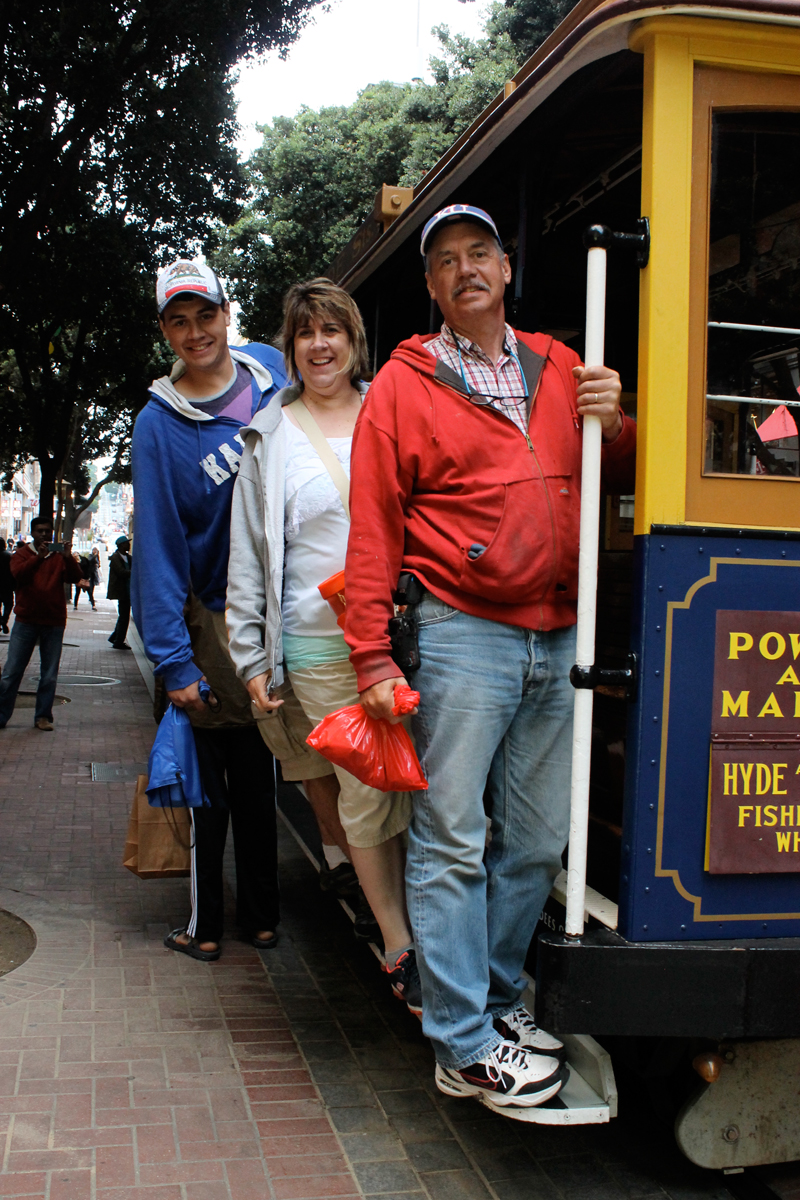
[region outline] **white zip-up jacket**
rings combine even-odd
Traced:
[[[283,426],[282,406],[292,402],[300,393],[296,387],[288,387],[281,390],[267,408],[257,413],[251,424],[239,431],[245,446],[233,494],[226,616],[230,652],[238,675],[244,683],[263,673],[270,675],[270,686],[277,687],[283,682],[281,602],[283,585],[286,436]]]
[[[258,412],[249,425],[240,431],[245,446],[233,495],[226,614],[230,652],[238,675],[245,683],[263,673],[270,674],[269,688],[279,687],[284,681],[281,608],[283,587],[285,484],[287,441],[281,409],[303,395],[300,388],[289,386],[281,390],[264,410]],[[356,383],[363,396],[367,390],[367,384]]]

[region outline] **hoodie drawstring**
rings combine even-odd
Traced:
[[[432,417],[432,428],[431,439],[433,444],[439,446],[439,441],[436,430],[436,415],[435,394],[434,389],[430,387],[427,377],[420,373],[420,379],[430,398]]]
[[[203,468],[202,463],[203,458],[201,437],[200,432],[200,426],[198,422],[195,422],[195,426],[198,446],[198,462],[204,481],[204,490],[207,497],[210,493],[209,477],[207,471]]]

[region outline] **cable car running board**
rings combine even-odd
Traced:
[[[587,885],[585,889],[584,912],[585,918],[591,917],[610,930],[616,931],[618,924],[618,905],[594,889]],[[555,879],[549,895],[560,904],[566,907],[567,889],[567,872],[562,870]]]
[[[529,1108],[507,1108],[503,1110],[504,1116],[517,1121],[550,1125],[578,1125],[608,1123],[618,1113],[618,1093],[611,1059],[607,1051],[590,1035],[563,1035],[569,1078],[557,1095],[543,1105]],[[535,990],[533,981],[523,972],[529,984],[520,999],[530,1012],[534,1012]]]

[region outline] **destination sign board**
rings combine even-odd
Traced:
[[[717,613],[716,626],[708,823],[705,867],[710,874],[800,872],[800,613],[722,610]]]

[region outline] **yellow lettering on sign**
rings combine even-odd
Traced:
[[[784,716],[773,693],[771,693],[758,716],[762,718],[769,715],[780,717]]]
[[[792,633],[788,636],[790,636],[791,645],[794,659],[796,660],[800,654],[800,634]]]
[[[733,698],[728,690],[723,690],[722,699],[722,717],[735,716],[748,717],[748,705],[749,691],[742,691],[734,702]]]
[[[787,794],[787,789],[778,787],[784,782],[782,771],[788,768],[788,763],[772,763],[772,770],[773,780],[772,795],[783,795]]]
[[[764,808],[764,825],[768,827],[776,826],[777,822],[777,806],[769,805]]]
[[[747,819],[753,810],[753,806],[739,806],[739,827],[744,827]]]
[[[774,632],[768,632],[762,636],[759,642],[759,649],[762,656],[769,660],[775,660],[783,656],[786,650],[786,643],[785,639],[780,633]],[[770,652],[769,645],[771,639],[775,639],[776,647],[775,652]]]
[[[750,763],[747,764],[741,763],[739,765],[741,770],[743,782],[743,791],[745,795],[750,795],[750,782],[752,775],[754,764]]]
[[[789,683],[800,686],[800,682],[793,667],[789,665],[784,673],[777,682],[778,685]]]
[[[761,806],[755,806],[755,825],[760,828],[761,825]]]
[[[796,854],[800,848],[800,833],[796,832],[794,834],[794,840],[793,849]]]
[[[777,845],[779,852],[785,852],[790,850],[791,837],[791,833],[781,833],[776,831]]]
[[[800,690],[795,693],[795,708],[794,717],[800,717]],[[797,772],[800,773],[800,770]]]
[[[740,652],[745,652],[752,648],[753,644],[753,639],[752,635],[746,632],[730,632],[730,646],[729,659],[738,659]],[[797,636],[800,640],[800,635]]]
[[[791,806],[781,806],[781,827],[792,826],[794,825],[794,808]]]
[[[738,795],[738,763],[724,763],[724,795]]]
[[[772,775],[769,765],[762,763],[756,763],[756,795],[764,795],[769,791],[772,779]]]

